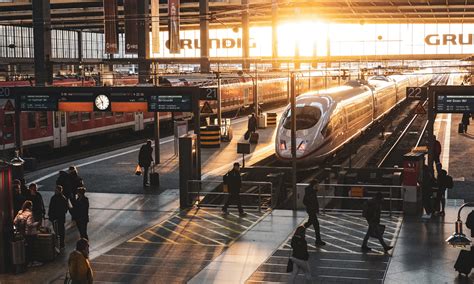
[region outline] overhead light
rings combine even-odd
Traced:
[[[463,225],[463,224],[460,218],[460,214],[462,209],[467,206],[473,206],[474,202],[467,202],[469,203],[464,203],[460,208],[458,212],[458,218],[456,222],[455,223],[455,231],[446,241],[448,244],[458,248],[463,247],[470,246],[471,244],[471,240],[464,234],[462,229]]]

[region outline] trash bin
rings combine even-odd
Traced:
[[[25,241],[22,237],[21,239],[17,239],[12,242],[12,256],[13,272],[17,274],[20,273],[24,272],[26,269],[25,247]]]

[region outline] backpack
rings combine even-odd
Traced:
[[[445,182],[446,188],[452,189],[454,185],[453,182],[453,178],[451,176],[447,175],[445,178]]]
[[[473,230],[474,228],[474,210],[472,210],[467,217],[465,224],[467,228],[470,228],[468,229]]]

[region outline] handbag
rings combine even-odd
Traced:
[[[289,273],[293,271],[293,262],[291,258],[292,257],[289,257],[287,265],[286,272]]]
[[[135,175],[140,176],[142,174],[142,170],[140,166],[141,165],[137,165],[135,171]]]
[[[247,140],[250,138],[250,132],[251,131],[247,130],[244,135],[244,139]]]

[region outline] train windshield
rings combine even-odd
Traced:
[[[312,127],[317,124],[321,117],[321,112],[320,108],[312,106],[304,105],[301,106],[297,105],[296,108],[296,130],[301,130],[308,129]],[[291,111],[289,108],[284,115],[283,127],[286,129],[291,129]]]

